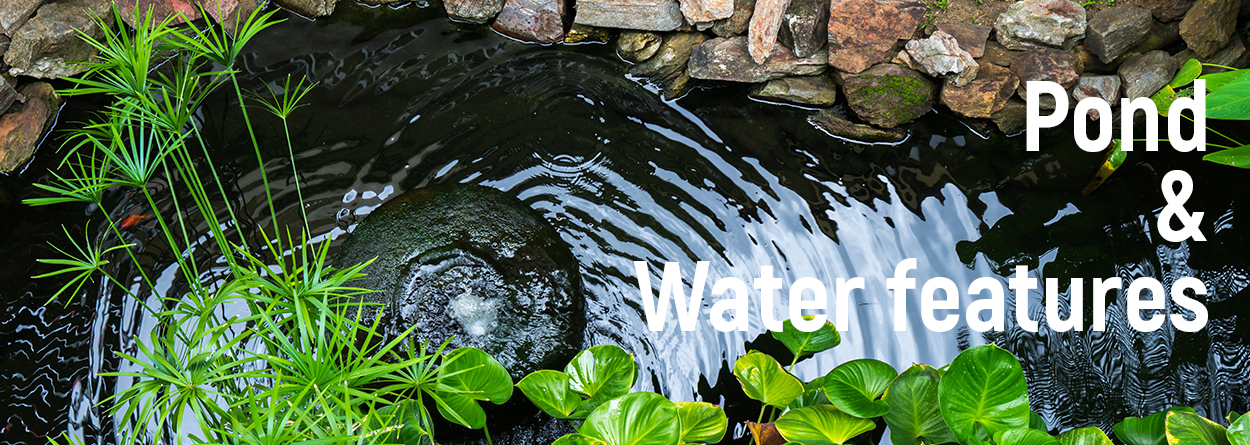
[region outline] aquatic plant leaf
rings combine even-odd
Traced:
[[[473,400],[487,400],[497,405],[509,401],[513,392],[513,385],[509,373],[498,361],[485,352],[473,347],[463,347],[452,351],[439,369],[439,392],[453,393],[467,397]]]
[[[1161,445],[1166,443],[1166,417],[1169,412],[1178,411],[1194,412],[1192,408],[1186,407],[1174,407],[1167,410],[1152,414],[1143,418],[1128,417],[1113,426],[1113,430],[1118,439],[1128,445]]]
[[[1245,120],[1250,119],[1250,76],[1243,76],[1210,93],[1206,98],[1207,118],[1214,119],[1237,120]]]
[[[786,407],[788,409],[798,408],[826,404],[830,404],[829,398],[824,394],[823,385],[807,389],[799,396],[790,402]]]
[[[896,445],[918,445],[922,443],[938,443],[957,442],[956,438],[943,419],[939,404],[938,390],[940,377],[936,369],[927,365],[912,365],[896,378],[890,385],[883,398],[890,410],[884,416],[884,420],[889,427],[891,442]]]
[[[994,440],[997,445],[1060,445],[1059,441],[1055,438],[1044,432],[1030,428],[1018,428],[1008,430],[1000,431],[994,434]]]
[[[1235,411],[1230,411],[1226,418],[1230,424],[1230,425],[1234,423],[1238,420],[1243,416],[1242,414]]]
[[[611,445],[675,445],[680,438],[681,430],[677,405],[660,395],[647,392],[638,392],[624,395],[610,400],[596,408],[586,419],[578,432]]]
[[[944,419],[959,440],[965,442],[978,435],[978,427],[984,428],[985,432],[992,435],[1002,431],[1028,427],[1030,414],[1027,386],[1019,361],[1009,352],[993,344],[973,347],[962,352],[955,358],[939,383],[939,400]]]
[[[1222,150],[1207,154],[1203,156],[1203,160],[1240,168],[1250,168],[1250,145],[1243,146]]]
[[[572,419],[570,415],[583,401],[579,394],[572,390],[570,384],[570,378],[566,373],[553,370],[539,370],[526,376],[516,385],[529,400],[547,414],[560,419]]]
[[[475,399],[461,395],[446,393],[440,393],[433,396],[440,414],[448,420],[471,429],[480,429],[485,426],[486,418],[484,411]]]
[[[770,356],[757,351],[753,351],[739,358],[734,364],[734,374],[741,385],[746,395],[750,398],[779,408],[784,407],[805,391],[800,380],[785,371],[777,361]]]
[[[407,445],[428,445],[432,443],[432,429],[429,414],[418,400],[408,400],[384,407],[378,410],[378,414],[385,423],[392,426],[399,425],[399,429],[393,437],[396,443]]]
[[[1034,411],[1030,410],[1029,428],[1049,433],[1049,427],[1041,416]]]
[[[852,416],[839,410],[835,406],[825,405],[800,408],[788,411],[775,422],[776,429],[788,442],[808,445],[843,444],[859,435],[874,429],[875,425],[872,421]]]
[[[1101,429],[1093,426],[1070,430],[1059,435],[1058,440],[1061,445],[1113,445],[1113,443]]]
[[[1220,89],[1232,82],[1243,78],[1250,74],[1250,69],[1235,70],[1204,75],[1199,78],[1205,80],[1205,86],[1209,93]]]
[[[1191,58],[1185,62],[1175,75],[1168,85],[1173,88],[1179,88],[1191,83],[1201,75],[1202,71],[1202,64],[1197,60]]]
[[[1250,445],[1250,416],[1241,415],[1235,412],[1230,412],[1229,419],[1231,424],[1227,431],[1227,437],[1231,445]]]
[[[716,443],[721,441],[727,431],[728,419],[723,409],[710,403],[704,402],[676,402],[677,410],[681,425],[680,443]]]
[[[1230,445],[1225,428],[1195,413],[1180,411],[1172,411],[1166,415],[1166,428],[1167,444],[1172,445]]]
[[[783,343],[792,354],[797,358],[831,349],[839,345],[841,340],[837,330],[832,323],[827,322],[818,329],[812,332],[804,332],[796,328],[790,320],[783,320],[783,331],[770,331],[773,338]]]
[[[787,443],[785,439],[781,437],[774,423],[758,423],[747,421],[746,424],[756,445],[783,445]]]
[[[593,437],[578,433],[572,433],[561,437],[552,443],[552,445],[606,445],[606,443]]]
[[[637,374],[637,367],[632,355],[615,345],[601,345],[588,348],[578,353],[565,368],[565,373],[570,376],[570,389],[589,398],[577,411],[584,413],[589,413],[608,400],[627,394],[634,384]]]
[[[889,364],[873,359],[860,359],[844,363],[831,371],[826,377],[825,392],[831,403],[847,414],[862,418],[870,418],[884,416],[890,409],[886,401],[879,399],[899,373]]]

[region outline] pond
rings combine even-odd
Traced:
[[[431,184],[474,183],[502,190],[540,212],[574,251],[587,293],[585,346],[614,343],[633,353],[643,369],[637,388],[673,398],[724,403],[732,423],[754,418],[728,370],[749,348],[775,349],[757,316],[747,332],[718,332],[705,322],[696,331],[647,331],[633,261],[678,262],[690,274],[698,261],[710,261],[709,279],[737,277],[748,283],[767,265],[787,283],[808,275],[830,284],[838,278],[867,277],[867,289],[855,295],[841,346],[800,363],[795,374],[809,380],[848,360],[870,357],[902,369],[913,363],[945,364],[969,346],[995,342],[1019,356],[1028,378],[1032,407],[1056,430],[1095,425],[1106,429],[1124,417],[1184,404],[1213,419],[1250,408],[1249,306],[1242,304],[1250,280],[1245,227],[1250,174],[1174,152],[1135,153],[1113,178],[1088,196],[1080,194],[1103,155],[1081,153],[1072,142],[1070,127],[1049,131],[1042,154],[1025,154],[1023,141],[938,112],[906,127],[912,136],[896,145],[862,145],[827,135],[807,121],[812,111],[748,100],[746,86],[708,84],[673,102],[661,101],[653,89],[624,75],[627,67],[606,44],[538,46],[514,42],[484,27],[450,23],[439,7],[372,8],[344,2],[335,16],[313,22],[292,15],[256,40],[245,57],[245,85],[256,92],[278,87],[287,74],[319,82],[290,122],[305,210],[315,236],[340,244],[370,211],[393,196]],[[133,301],[89,287],[72,301],[43,305],[62,283],[27,278],[48,270],[33,260],[54,256],[51,245],[67,246],[60,224],[76,235],[101,210],[71,206],[31,209],[11,200],[35,195],[33,187],[58,160],[50,141],[23,173],[0,179],[9,220],[0,257],[0,301],[4,301],[3,399],[11,401],[3,443],[29,442],[68,429],[95,443],[113,443],[112,418],[94,405],[116,392],[116,382],[96,375],[119,367],[112,350],[134,350],[133,337],[151,328]],[[1202,332],[1136,332],[1125,321],[1124,297],[1109,300],[1106,332],[1025,332],[1009,315],[1006,332],[975,333],[963,322],[946,334],[925,330],[917,310],[909,313],[910,330],[895,331],[885,279],[906,258],[917,258],[916,281],[947,276],[963,289],[980,276],[1005,282],[1018,264],[1030,266],[1037,278],[1155,277],[1166,285],[1179,276],[1197,276],[1207,284],[1210,321]],[[280,221],[269,219],[259,172],[231,92],[213,95],[201,111],[209,145],[234,203],[245,207],[250,228],[295,225],[301,210],[279,120],[259,118],[257,128]],[[1170,169],[1185,169],[1196,178],[1196,193],[1185,208],[1204,212],[1205,243],[1169,243],[1160,238],[1154,224],[1164,203],[1158,180]],[[113,216],[136,216],[130,234],[146,248],[143,259],[164,272],[161,287],[176,288],[170,251],[163,251],[141,200],[120,194],[109,196]],[[77,100],[63,110],[59,126],[82,117],[94,104]],[[1044,319],[1043,292],[1029,295],[1032,319]],[[747,443],[732,427],[725,443]],[[1226,130],[1250,139],[1250,131],[1232,126]]]

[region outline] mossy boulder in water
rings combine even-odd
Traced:
[[[385,303],[386,324],[393,334],[416,324],[415,337],[436,343],[454,336],[452,347],[473,346],[492,354],[516,379],[538,369],[562,366],[581,348],[584,328],[584,302],[577,262],[554,228],[535,211],[513,197],[495,189],[474,185],[437,185],[407,192],[381,205],[359,224],[334,259],[338,268],[377,259],[363,271],[369,276],[356,284],[379,292],[366,295],[367,300]]]

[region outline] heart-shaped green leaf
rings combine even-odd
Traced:
[[[855,417],[845,413],[830,405],[821,405],[790,410],[783,415],[775,422],[775,426],[784,439],[791,443],[795,443],[807,445],[828,445],[832,444],[841,445],[859,435],[874,429],[875,425],[872,421]]]
[[[1192,408],[1186,407],[1176,407],[1141,418],[1128,417],[1113,426],[1113,430],[1118,439],[1128,445],[1161,445],[1166,444],[1166,417],[1169,412],[1178,411],[1194,412]]]
[[[1206,98],[1207,118],[1213,119],[1242,120],[1250,119],[1250,76],[1245,76],[1230,82],[1217,90],[1210,93]]]
[[[805,391],[800,380],[787,372],[771,356],[758,352],[751,352],[737,359],[734,368],[734,372],[746,395],[752,399],[780,408],[784,407]]]
[[[471,429],[481,429],[485,424],[486,418],[485,413],[477,401],[469,397],[452,393],[436,393],[433,397],[439,412],[446,419]]]
[[[1059,435],[1058,439],[1061,445],[1113,445],[1113,443],[1103,431],[1097,427],[1091,426],[1070,430]]]
[[[1180,411],[1168,412],[1166,419],[1166,428],[1167,444],[1172,445],[1226,445],[1230,444],[1224,427],[1209,420],[1195,413]]]
[[[1235,70],[1204,75],[1199,78],[1205,80],[1205,87],[1210,93],[1218,90],[1232,82],[1242,79],[1244,77],[1250,77],[1250,69]]]
[[[1231,424],[1227,431],[1227,435],[1229,442],[1233,445],[1250,445],[1250,416],[1241,415],[1231,411],[1229,417]]]
[[[547,414],[560,419],[568,419],[575,418],[569,415],[583,402],[582,397],[571,389],[569,376],[563,372],[551,370],[539,370],[526,376],[516,385],[529,400]]]
[[[791,353],[797,358],[831,349],[839,345],[841,340],[838,332],[832,323],[827,322],[818,329],[812,332],[804,332],[796,328],[790,320],[783,320],[783,331],[771,331],[772,337],[784,344]]]
[[[814,387],[816,388],[807,389],[798,397],[797,397],[788,404],[786,408],[789,409],[826,404],[830,404],[830,403],[824,392],[823,387]]]
[[[506,369],[490,355],[478,349],[470,347],[462,347],[450,352],[439,370],[439,391],[443,393],[452,393],[475,400],[487,400],[497,405],[509,401],[513,392],[512,380]]]
[[[938,389],[940,380],[938,370],[927,365],[913,365],[907,369],[892,382],[883,397],[890,411],[884,415],[884,420],[889,427],[891,442],[895,445],[912,445],[956,442],[957,440],[943,419],[939,405]]]
[[[1235,411],[1230,411],[1226,418],[1230,424],[1230,425],[1234,423],[1241,417],[1242,417],[1242,414]]]
[[[721,441],[727,430],[728,421],[724,410],[718,406],[703,402],[676,402],[677,410],[681,425],[680,443],[716,443]]]
[[[578,432],[610,445],[676,445],[680,439],[681,430],[677,406],[666,398],[657,394],[645,392],[638,392],[611,399],[594,410],[586,419]]]
[[[991,435],[1004,431],[1028,427],[1030,417],[1027,387],[1020,363],[1011,353],[991,344],[973,347],[962,352],[954,359],[939,383],[939,400],[944,419],[960,442],[968,442],[969,438],[978,436],[978,425]]]
[[[634,384],[637,376],[637,367],[632,355],[615,345],[600,345],[588,348],[577,354],[565,368],[565,373],[570,376],[570,389],[585,396],[589,399],[576,411],[587,414],[608,400],[627,394]]]
[[[1250,145],[1243,146],[1226,149],[1210,153],[1203,156],[1204,160],[1208,161],[1240,168],[1250,168]]]
[[[1030,410],[1029,428],[1049,433],[1049,427],[1041,416],[1034,411]]]
[[[826,377],[825,392],[831,403],[847,414],[863,418],[870,418],[882,416],[889,412],[889,406],[884,400],[878,400],[898,374],[892,366],[879,360],[861,359],[844,363],[831,371]]]
[[[1201,75],[1202,71],[1202,64],[1197,60],[1191,58],[1185,62],[1175,75],[1168,85],[1174,88],[1179,88],[1191,83]]]
[[[606,445],[606,443],[593,437],[578,433],[574,433],[563,436],[552,443],[552,445]]]
[[[380,422],[373,422],[375,429],[382,429],[383,425],[392,426],[399,426],[399,430],[386,442],[408,445],[428,445],[432,443],[432,429],[429,414],[417,400],[407,400],[381,408],[377,412]]]
[[[1008,430],[1000,431],[994,434],[994,441],[999,445],[1060,445],[1059,441],[1055,438],[1044,432],[1030,428],[1020,428]]]

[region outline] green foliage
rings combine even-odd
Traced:
[[[579,411],[588,413],[604,402],[628,393],[637,378],[637,367],[632,355],[615,345],[600,345],[586,349],[575,356],[565,368],[565,372],[570,376],[570,387],[574,391],[587,397]]]
[[[1230,422],[1230,426],[1227,430],[1228,441],[1233,445],[1250,445],[1250,416],[1237,415],[1234,411],[1227,417]]]
[[[827,322],[818,329],[811,332],[803,332],[796,328],[790,320],[783,320],[783,330],[779,332],[775,331],[770,331],[772,337],[781,342],[794,356],[794,361],[791,366],[803,357],[831,349],[839,345],[841,341],[840,335],[832,323]]]
[[[728,419],[723,409],[706,402],[676,402],[681,428],[680,443],[716,443],[721,441],[727,431]]]
[[[956,442],[957,440],[943,419],[939,403],[938,390],[941,377],[936,369],[927,365],[913,365],[900,374],[890,385],[883,398],[889,407],[883,419],[890,428],[891,442],[896,445],[918,445],[922,443],[939,443]]]
[[[801,381],[784,370],[778,362],[772,357],[757,351],[753,351],[739,358],[735,363],[733,372],[748,397],[768,405],[780,408],[788,405],[796,398],[805,392]]]
[[[678,443],[681,437],[681,428],[677,405],[662,396],[652,393],[639,392],[624,395],[608,401],[594,410],[577,432],[611,445],[672,445]]]
[[[990,435],[1013,429],[1028,428],[1030,415],[1026,382],[1019,362],[1012,354],[994,345],[972,347],[958,355],[943,376],[939,386],[939,399],[944,418],[958,439],[966,442],[971,436],[986,440],[981,431]]]
[[[1061,445],[1113,445],[1112,442],[1102,430],[1096,427],[1084,427],[1070,430],[1059,435],[1058,440]]]
[[[1250,69],[1233,69],[1224,66],[1200,63],[1197,59],[1188,59],[1167,85],[1151,96],[1160,115],[1167,116],[1170,107],[1178,98],[1194,96],[1194,81],[1200,79],[1204,81],[1207,92],[1205,100],[1205,114],[1207,118],[1221,120],[1250,120],[1250,74]],[[1221,150],[1203,156],[1204,160],[1241,168],[1250,168],[1250,150],[1246,149],[1247,145],[1208,128],[1215,135],[1234,144],[1230,146],[1211,143],[1208,146]],[[1204,67],[1220,68],[1227,71],[1203,75],[1201,74]]]
[[[547,414],[560,419],[572,419],[571,413],[582,404],[582,399],[579,394],[572,390],[568,374],[559,371],[549,370],[539,370],[526,376],[516,385],[529,400]]]
[[[994,442],[999,445],[1060,445],[1059,441],[1045,432],[1030,428],[1019,428],[999,431],[994,434]]]
[[[794,409],[781,416],[776,423],[777,430],[788,442],[809,445],[844,444],[856,436],[872,430],[876,425],[870,420],[855,417],[841,411],[830,405],[817,406]]]
[[[1193,412],[1192,408],[1184,407],[1170,409],[1147,416],[1143,418],[1129,417],[1114,425],[1113,430],[1119,439],[1128,445],[1162,445],[1167,443],[1166,432],[1166,419],[1169,412],[1176,411],[1184,411]]]
[[[1224,427],[1200,416],[1195,413],[1183,411],[1172,411],[1166,415],[1166,432],[1168,445],[1229,445],[1229,441]]]
[[[890,410],[886,401],[879,399],[898,374],[894,368],[883,362],[871,359],[859,359],[842,364],[826,375],[824,391],[832,403],[845,413],[862,418],[870,418],[883,416]]]

